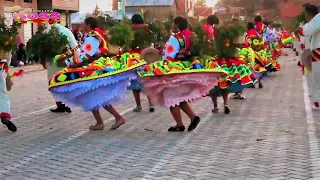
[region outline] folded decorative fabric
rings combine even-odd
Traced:
[[[138,72],[141,77],[141,82],[144,87],[142,91],[151,98],[151,101],[162,106],[167,107],[178,105],[182,102],[186,101],[189,102],[200,98],[207,94],[213,86],[217,85],[218,81],[217,78],[228,73],[225,70],[221,69],[217,62],[211,57],[205,57],[202,59],[197,59],[191,62],[190,61],[166,60],[161,60],[146,66],[143,71]]]
[[[224,89],[229,89],[227,90],[231,93],[236,92],[242,91],[241,90],[250,86],[255,83],[257,79],[250,69],[249,69],[244,61],[240,59],[235,57],[236,58],[229,58],[225,59],[223,58],[217,59],[217,61],[223,70],[224,70],[229,73],[228,74],[227,76],[223,76],[219,78],[219,88]]]
[[[124,99],[130,80],[138,78],[136,70],[146,65],[145,61],[139,59],[136,55],[125,54],[118,58],[101,58],[89,64],[89,65],[78,68],[65,68],[53,75],[49,81],[49,89],[57,101],[61,101],[71,106],[80,106],[86,111],[90,111],[101,107],[119,102]]]

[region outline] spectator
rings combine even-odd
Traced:
[[[81,33],[81,29],[79,25],[77,28],[78,29],[74,31],[74,35],[76,40],[77,40],[78,43],[82,43],[84,38],[84,36],[82,32]]]
[[[20,63],[21,60],[23,63],[26,63],[27,57],[27,53],[25,47],[26,46],[22,43],[18,46],[17,55],[17,59]]]
[[[27,63],[29,64],[33,64],[34,60],[33,58],[34,58],[32,53],[31,52],[31,44],[30,39],[27,43],[26,50],[27,48]]]

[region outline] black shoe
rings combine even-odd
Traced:
[[[191,131],[195,129],[200,122],[200,119],[197,115],[192,121],[188,129],[188,131]]]
[[[62,105],[63,106],[58,106],[58,107],[54,109],[50,109],[51,112],[60,113],[62,113],[66,112],[71,113],[72,112],[70,108]]]
[[[260,89],[263,88],[263,85],[260,81],[259,86]]]
[[[60,113],[64,113],[65,111],[66,113],[65,108],[64,106],[58,106],[58,107],[54,109],[50,109],[51,112]]]
[[[230,110],[228,106],[229,105],[225,105],[224,112],[226,114],[230,114]]]
[[[9,130],[13,132],[16,132],[17,131],[17,127],[7,118],[2,118],[1,121],[4,125],[6,125]]]
[[[297,65],[301,67],[301,63],[302,62],[298,61]]]
[[[171,127],[167,130],[170,132],[183,132],[185,130],[185,126],[174,126],[172,127]]]
[[[155,110],[154,105],[150,105],[149,108],[149,112],[154,112]]]
[[[71,113],[72,112],[70,108],[66,106],[65,108],[65,112]]]

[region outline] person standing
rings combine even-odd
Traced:
[[[50,28],[48,23],[47,25],[46,30],[47,31],[52,27],[56,27],[60,32],[68,37],[69,45],[68,49],[69,48],[75,48],[79,45],[78,44],[73,36],[73,33],[67,28],[61,25],[56,23],[57,24],[52,24],[52,25]],[[64,102],[57,101],[56,103],[57,107],[49,110],[52,112],[58,113],[62,113],[66,112],[70,113],[72,112],[70,108],[63,103]],[[43,66],[46,68],[47,68],[47,73],[48,79],[49,79],[57,72],[61,70],[61,68],[52,63],[47,63]],[[76,54],[80,54],[80,50],[78,48],[76,51]],[[42,58],[41,60],[43,60]]]
[[[311,43],[312,63],[312,93],[313,101],[314,101],[312,109],[315,110],[320,110],[319,104],[320,100],[320,14],[317,6],[308,4],[304,6],[307,17],[307,21],[309,22],[304,25],[305,26],[300,27],[294,32],[295,34],[298,38],[301,36],[307,37],[311,37]]]
[[[17,127],[9,120],[11,120],[10,109],[10,103],[9,96],[7,92],[11,90],[12,82],[11,78],[8,71],[9,71],[9,67],[11,56],[11,52],[8,58],[7,57],[8,61],[5,60],[0,62],[0,107],[0,117],[2,124],[6,125],[9,130],[13,132],[17,131]]]
[[[124,62],[115,61],[115,60],[108,57],[107,39],[102,29],[98,28],[98,20],[93,17],[87,17],[84,22],[84,26],[89,35],[85,40],[81,47],[81,54],[76,56],[72,50],[56,56],[54,60],[55,64],[65,68],[52,76],[49,82],[49,91],[58,99],[72,105],[82,107],[84,111],[91,111],[97,123],[89,127],[90,130],[103,130],[105,126],[100,113],[99,109],[103,108],[109,112],[115,119],[115,124],[111,125],[111,129],[117,129],[125,123],[125,119],[113,108],[113,104],[121,102],[125,97],[129,80],[138,78],[136,70],[146,65],[146,62],[135,59],[129,58]],[[97,58],[92,59],[96,54]],[[58,78],[62,76],[66,78]]]
[[[152,32],[148,29],[148,25],[144,23],[144,21],[141,15],[139,14],[135,14],[132,16],[131,23],[132,21],[133,30],[135,33],[134,39],[131,44],[131,51],[129,51],[130,54],[134,54],[136,53],[141,54],[142,50],[150,46],[152,42],[153,38]],[[132,90],[134,98],[136,103],[136,107],[132,110],[135,112],[142,112],[141,97],[140,95],[143,87],[142,86],[140,82],[136,79],[135,80],[131,80],[128,89]],[[149,105],[149,112],[154,112],[155,110],[154,106],[151,101],[149,97],[147,96],[148,101]]]

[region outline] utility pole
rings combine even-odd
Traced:
[[[126,12],[125,8],[126,4],[126,0],[121,0],[122,2],[122,6],[123,16],[125,17]]]

